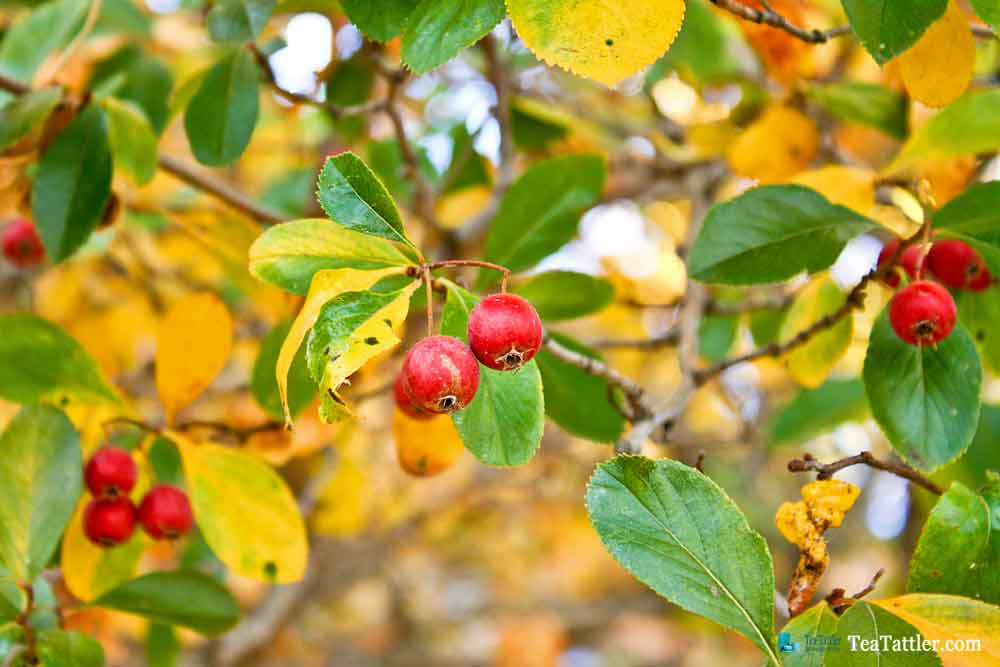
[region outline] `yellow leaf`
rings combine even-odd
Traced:
[[[341,456],[334,473],[321,492],[316,509],[311,518],[311,526],[319,534],[341,537],[347,537],[359,534],[366,524],[369,512],[368,502],[370,485],[364,470],[356,462]]]
[[[232,347],[233,325],[229,311],[217,296],[207,292],[186,296],[172,305],[159,327],[156,360],[156,385],[168,423],[172,422],[177,412],[195,400],[208,386],[225,365]]]
[[[215,555],[231,569],[240,575],[265,582],[286,583],[301,579],[305,572],[308,553],[308,546],[304,524],[293,494],[283,479],[269,466],[257,458],[238,450],[213,444],[197,444],[175,431],[165,433],[179,448],[197,526]]]
[[[975,63],[976,51],[974,39],[968,24],[968,18],[956,0],[951,0],[944,14],[930,25],[915,45],[899,56],[900,70],[905,86],[912,97],[930,107],[943,107],[957,99],[965,92],[971,80]]]
[[[656,3],[645,0],[580,0],[573,2],[546,0],[507,0],[508,13],[519,36],[533,53],[543,61],[566,69],[578,75],[590,78],[610,87],[654,62],[667,51],[681,28],[685,11],[684,0],[665,0]]]
[[[862,214],[867,214],[875,203],[875,183],[878,176],[869,169],[833,165],[814,170],[804,172],[795,177],[793,182],[814,189],[822,194],[833,203],[850,208]]]
[[[829,479],[811,482],[801,487],[801,494],[809,510],[809,513],[813,520],[829,527],[840,527],[844,517],[854,504],[860,493],[860,488],[843,480]]]
[[[817,388],[826,378],[834,366],[846,353],[853,337],[853,318],[848,314],[831,327],[823,330],[785,355],[783,360],[790,374],[804,387]],[[839,309],[845,302],[846,296],[827,275],[814,280],[801,291],[790,308],[780,330],[779,339],[783,344],[824,317]]]
[[[1000,663],[1000,608],[977,600],[958,596],[939,594],[909,594],[897,597],[871,601],[915,626],[925,638],[940,641],[942,645],[949,640],[978,640],[981,644],[981,651],[937,651],[945,667],[997,667]]]
[[[778,105],[770,107],[733,142],[726,156],[734,172],[745,177],[755,179],[763,183],[772,183],[785,180],[806,169],[815,157],[819,144],[819,136],[816,126],[807,116],[790,107]]]
[[[428,477],[438,474],[452,465],[464,451],[464,446],[450,416],[438,415],[425,419],[415,419],[395,408],[393,420],[393,431],[399,465],[409,474],[422,477]]]

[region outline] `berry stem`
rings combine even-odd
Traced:
[[[506,293],[508,286],[511,271],[505,267],[494,263],[477,260],[443,260],[426,265],[427,270],[449,267],[472,266],[491,269],[502,273],[501,286],[501,293]]]
[[[433,310],[433,290],[431,274],[431,265],[424,265],[422,273],[422,278],[425,286],[426,298],[427,336],[433,336],[434,325]]]
[[[31,625],[31,616],[34,610],[35,602],[33,586],[28,582],[19,582],[18,585],[24,593],[25,597],[25,607],[21,614],[17,616],[16,623],[21,626],[24,635],[25,643],[25,662],[29,665],[37,665],[38,661],[36,641],[34,629]]]

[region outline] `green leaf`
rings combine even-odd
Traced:
[[[827,268],[836,260],[847,241],[875,227],[873,222],[847,208],[832,204],[816,191],[797,185],[758,186],[733,199],[712,207],[690,251],[688,266],[691,277],[706,283],[745,285],[783,281],[803,271],[811,273]]]
[[[68,257],[84,243],[102,219],[111,193],[112,161],[105,115],[101,107],[91,104],[83,109],[49,145],[41,157],[31,196],[34,221],[49,257],[58,262]]]
[[[506,372],[496,371],[480,365],[480,385],[472,402],[463,410],[452,414],[452,419],[466,448],[484,464],[494,466],[513,466],[525,463],[531,459],[539,447],[544,427],[544,403],[542,383],[538,367],[533,359],[517,371]],[[448,293],[441,320],[441,333],[466,340],[468,316],[480,299],[451,282],[446,282]]]
[[[618,440],[624,430],[624,419],[612,404],[608,382],[558,358],[543,347],[535,357],[542,380],[546,415],[569,433],[598,442],[612,443]],[[591,358],[602,359],[597,352],[564,335],[549,332],[551,337],[563,346]]]
[[[401,218],[392,197],[384,185],[359,156],[353,153],[346,152],[339,155],[328,158],[319,176],[317,195],[319,202],[331,220],[349,229],[413,246],[406,236]]]
[[[209,11],[207,17],[208,30],[212,39],[217,42],[240,42],[253,41],[265,26],[275,7],[275,0],[216,0]]]
[[[213,578],[192,570],[153,572],[122,584],[98,598],[94,605],[138,615],[155,622],[185,627],[209,636],[221,634],[235,625],[240,618],[240,610],[236,601],[228,590]]]
[[[581,273],[557,270],[538,274],[520,285],[513,291],[531,302],[542,319],[553,321],[572,319],[598,312],[610,304],[614,295],[614,289],[609,281]]]
[[[754,343],[758,346],[763,346],[777,341],[786,313],[784,310],[767,308],[752,312],[750,316],[749,326]]]
[[[490,32],[507,15],[503,0],[422,0],[408,17],[402,41],[402,60],[407,67],[418,74],[423,74],[443,64]]]
[[[997,0],[970,0],[972,6],[978,16],[984,21],[990,24],[996,30],[1000,29],[1000,2]]]
[[[810,641],[814,645],[818,638],[828,638],[834,636],[840,618],[833,613],[826,602],[822,602],[790,620],[782,630],[779,640],[779,650],[782,645],[782,636],[786,646],[794,649],[790,651],[783,651],[783,667],[824,667],[825,650],[810,650]]]
[[[359,54],[349,59],[337,62],[326,79],[326,90],[327,100],[337,105],[346,106],[361,104],[370,98],[374,88],[375,76],[375,67],[369,58]]]
[[[847,351],[853,338],[853,316],[842,317],[834,324],[810,337],[808,341],[782,356],[782,361],[793,378],[805,387],[817,387],[826,379],[832,369]],[[832,316],[844,307],[847,295],[828,274],[816,278],[798,292],[783,321],[779,334],[779,342],[786,344],[798,335],[828,316]]]
[[[927,122],[914,132],[892,164],[884,170],[887,174],[898,171],[916,162],[991,152],[1000,147],[1000,88],[971,92],[932,116]]]
[[[0,73],[25,83],[30,83],[32,76],[40,65],[51,53],[67,44],[82,26],[89,4],[75,0],[58,0],[40,6],[24,19],[13,22],[4,36],[0,49]],[[7,93],[1,93],[0,100],[6,99]]]
[[[734,315],[722,316],[709,315],[704,317],[698,324],[698,353],[702,358],[711,363],[716,363],[725,358],[735,341],[738,329],[740,318]]]
[[[90,83],[90,89],[107,87],[106,93],[122,100],[132,102],[140,107],[157,133],[162,132],[170,115],[169,102],[174,80],[170,71],[160,60],[145,53],[136,45],[129,45],[117,51],[107,58],[98,62],[94,67]]]
[[[830,379],[818,388],[802,391],[778,411],[773,420],[770,431],[772,442],[776,444],[799,444],[816,435],[830,430],[843,422],[861,419],[867,416],[867,403],[863,383],[858,379]]]
[[[243,153],[250,141],[258,117],[258,66],[249,50],[245,48],[237,47],[219,60],[206,74],[187,107],[184,119],[185,130],[193,152],[198,161],[205,165],[220,166],[232,162]]]
[[[994,286],[982,291],[963,291],[958,296],[958,311],[960,321],[966,326],[978,347],[984,366],[995,374],[1000,372],[1000,331],[996,326],[1000,319],[1000,288]]]
[[[921,634],[917,628],[901,618],[874,604],[858,600],[840,618],[836,632],[838,643],[837,647],[826,652],[824,667],[941,667],[941,660],[934,651],[902,650],[892,650],[891,641],[912,641],[911,637],[922,638]],[[872,648],[863,649],[862,641],[868,646],[881,648],[883,640],[890,642],[886,650],[877,651]]]
[[[859,39],[878,64],[883,65],[916,43],[929,25],[944,14],[948,0],[841,0],[852,28]]]
[[[397,36],[402,30],[408,18],[420,0],[341,0],[340,4],[348,17],[366,37],[378,42],[386,42]]]
[[[62,90],[56,86],[33,91],[15,98],[0,109],[0,150],[5,149],[29,134],[33,130],[41,125],[55,108],[61,98]]]
[[[525,171],[505,193],[496,216],[490,226],[490,232],[486,242],[486,260],[502,265],[513,271],[519,271],[530,267],[568,242],[575,235],[581,214],[597,202],[604,185],[606,166],[603,158],[595,155],[571,155],[538,162]]]
[[[116,164],[126,171],[140,185],[147,183],[155,176],[157,165],[157,136],[142,110],[133,103],[109,97],[102,100],[101,104],[107,114],[110,142]]]
[[[846,81],[813,86],[808,89],[808,95],[818,105],[840,120],[862,124],[879,130],[897,139],[904,139],[908,131],[907,108],[906,98],[900,93],[885,86],[859,81]]]
[[[646,585],[676,605],[740,633],[759,646],[776,666],[780,663],[774,649],[774,577],[772,559],[764,539],[748,525],[746,517],[716,483],[692,468],[673,460],[654,460],[632,456],[619,456],[599,465],[588,486],[586,501],[590,518],[602,541],[615,559]]]
[[[969,597],[993,604],[1000,604],[1000,541],[995,537],[1000,529],[1000,481],[995,478],[978,494],[958,482],[954,482],[945,494],[938,499],[925,522],[917,547],[911,560],[907,585],[907,592],[944,593]]]
[[[102,378],[95,362],[79,344],[62,329],[32,314],[21,314],[0,315],[0,375],[0,397],[17,403],[33,403],[43,401],[60,402],[71,399],[84,403],[106,402],[118,403],[119,399]]]
[[[511,132],[514,143],[517,148],[528,151],[537,151],[545,149],[549,144],[565,137],[569,134],[571,129],[566,117],[550,112],[552,107],[546,107],[530,99],[516,96],[511,102],[510,115]]]
[[[147,667],[175,667],[182,646],[175,630],[172,626],[154,622],[149,624],[145,640],[145,655]]]
[[[48,564],[71,517],[81,491],[82,457],[78,433],[64,414],[55,408],[39,405],[24,408],[13,418],[0,438],[0,562],[19,581],[32,581]]]
[[[104,650],[100,643],[88,635],[73,631],[65,631],[58,629],[51,629],[39,634],[37,638],[37,646],[39,662],[39,667],[104,667],[105,663]]]
[[[281,347],[293,323],[289,320],[279,324],[272,328],[263,341],[252,371],[251,390],[256,400],[274,420],[284,420],[284,413],[276,379],[276,364]],[[305,348],[301,347],[293,362],[288,376],[289,410],[292,416],[296,416],[312,402],[316,395],[317,385],[310,376],[305,357]]]
[[[294,293],[303,295],[307,293],[313,275],[319,270],[345,268],[371,270],[410,265],[414,264],[405,247],[385,239],[349,230],[326,219],[302,219],[269,227],[252,245],[249,252],[250,272],[258,278]]]
[[[896,452],[911,465],[924,471],[932,471],[960,456],[969,446],[975,434],[980,411],[981,368],[975,345],[965,328],[959,322],[949,336],[934,346],[913,346],[901,341],[892,329],[886,307],[872,329],[863,371],[863,379],[872,414]]]
[[[1000,182],[994,181],[971,186],[940,209],[934,217],[934,229],[943,237],[961,239],[977,250],[993,274],[1000,275]]]
[[[667,53],[651,68],[646,81],[653,82],[659,80],[672,68],[702,83],[713,83],[738,78],[747,73],[747,66],[742,62],[732,44],[742,42],[739,29],[731,21],[724,18],[704,3],[693,2],[687,4],[683,26]]]

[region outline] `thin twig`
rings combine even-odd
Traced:
[[[673,329],[661,335],[652,337],[632,339],[601,339],[587,342],[588,346],[600,349],[656,349],[677,344],[679,337],[679,333],[676,329]]]
[[[742,4],[733,0],[711,0],[711,2],[720,8],[744,20],[760,24],[765,24],[784,31],[803,41],[815,44],[824,43],[831,39],[852,33],[850,26],[840,26],[828,30],[806,29],[792,24],[789,20],[772,9],[769,4],[764,4],[764,9],[759,9]]]
[[[31,91],[31,86],[2,74],[0,74],[0,88],[15,95],[24,95]]]
[[[427,337],[433,336],[434,327],[433,304],[433,288],[429,264],[423,267],[422,278],[425,286],[426,300]]]
[[[476,260],[460,260],[452,259],[434,262],[427,265],[427,270],[434,270],[439,268],[452,267],[476,267],[485,268],[502,273],[501,286],[501,291],[506,293],[511,272],[508,268],[491,262]]]
[[[276,224],[284,221],[285,217],[279,213],[257,203],[250,197],[227,183],[197,169],[193,166],[175,157],[161,153],[158,158],[159,165],[163,170],[194,187],[214,197],[235,209],[264,224]]]
[[[22,628],[24,639],[25,662],[29,665],[34,665],[38,664],[38,658],[35,631],[31,623],[31,617],[34,611],[35,599],[33,587],[30,582],[20,582],[18,585],[24,593],[25,597],[25,605],[24,610],[16,617],[16,623]]]
[[[642,386],[597,359],[581,354],[562,345],[552,338],[547,336],[543,344],[544,348],[555,357],[566,363],[570,364],[591,375],[603,378],[613,385],[618,387],[631,399],[635,401],[641,401],[645,399],[645,391]]]
[[[808,454],[804,455],[802,459],[792,459],[787,465],[787,469],[791,472],[818,472],[818,479],[829,479],[837,472],[845,468],[857,465],[865,465],[869,467],[891,473],[907,480],[937,495],[943,495],[944,489],[918,471],[902,462],[879,460],[866,450],[856,455],[848,457],[826,464],[821,463]]]

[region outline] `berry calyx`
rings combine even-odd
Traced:
[[[426,420],[434,416],[433,414],[424,410],[416,405],[406,392],[404,385],[404,379],[402,373],[396,377],[393,387],[393,391],[395,403],[398,409],[413,419]]]
[[[898,259],[897,270],[893,270],[882,278],[881,282],[892,288],[897,288],[900,283],[900,276],[898,268],[902,268],[911,280],[918,279],[926,259],[927,251],[927,246],[911,245],[904,248]],[[894,239],[883,246],[877,261],[878,268],[882,268],[895,255],[900,243],[899,239]]]
[[[132,536],[135,528],[136,511],[132,502],[126,497],[94,499],[86,507],[84,511],[83,522],[84,533],[91,542],[103,547],[110,547],[124,543]]]
[[[29,221],[22,219],[9,224],[3,231],[1,243],[3,253],[7,260],[19,268],[27,268],[35,266],[41,263],[45,255],[44,247],[35,228]]]
[[[437,335],[425,338],[413,346],[406,356],[403,367],[403,390],[417,407],[432,413],[451,413],[465,408],[474,397],[479,385],[479,366],[475,356],[464,342],[454,337]]]
[[[949,335],[954,327],[957,315],[956,306],[951,294],[942,286],[931,281],[921,280],[910,284],[895,294],[889,305],[889,316],[892,327],[900,339],[907,343],[918,346],[935,344]]]
[[[988,272],[981,257],[972,247],[960,240],[949,239],[935,242],[928,253],[927,262],[927,267],[940,282],[949,287],[957,289],[970,288],[974,284],[981,287],[983,279],[989,284],[989,278],[984,279],[983,274]]]
[[[123,495],[127,496],[135,486],[137,475],[136,465],[128,451],[114,447],[106,447],[97,451],[86,464],[84,472],[85,481],[88,489],[97,498]]]
[[[154,539],[176,539],[187,533],[193,525],[193,513],[186,493],[175,486],[161,484],[150,489],[143,498],[138,510],[139,520],[145,532]]]
[[[972,291],[982,291],[990,287],[993,282],[993,277],[989,270],[985,269],[980,272],[978,277],[969,282],[967,288]]]
[[[468,322],[468,337],[472,351],[481,363],[495,370],[505,371],[518,369],[534,357],[542,343],[542,324],[537,312],[529,302],[520,296],[505,293],[487,296],[471,312]]]

